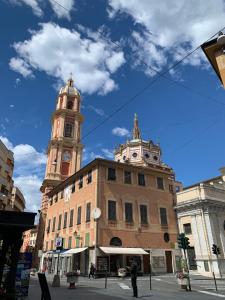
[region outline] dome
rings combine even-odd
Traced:
[[[77,91],[76,87],[74,87],[72,78],[70,78],[67,82],[66,86],[61,88],[59,94],[61,94],[65,93],[72,96],[76,96],[76,95],[80,96],[80,94],[78,90]]]

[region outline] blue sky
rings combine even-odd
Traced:
[[[55,108],[57,93],[72,71],[75,84],[82,93],[82,112],[85,117],[83,128],[83,136],[120,106],[138,93],[157,76],[152,68],[162,72],[186,54],[225,26],[225,1],[218,0],[216,7],[213,0],[204,1],[148,0],[101,0],[97,1],[85,0],[56,0],[68,10],[61,8],[54,0],[1,0],[0,5],[0,32],[1,36],[0,53],[0,81],[1,93],[0,138],[15,152],[15,166],[14,181],[24,192],[27,202],[27,209],[35,210],[39,207],[40,199],[39,188],[43,179],[46,159],[45,152],[51,132],[50,117]],[[128,105],[95,131],[83,139],[85,146],[83,165],[97,156],[112,158],[112,152],[115,146],[126,141],[132,128],[134,112],[138,114],[142,137],[161,144],[163,160],[175,170],[177,179],[188,185],[219,174],[218,169],[225,165],[225,107],[224,90],[200,49],[166,75],[168,79],[160,78]],[[181,86],[189,87],[191,91]]]

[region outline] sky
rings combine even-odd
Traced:
[[[63,86],[72,73],[75,85],[80,90],[82,97],[82,113],[85,118],[82,130],[84,149],[83,166],[97,156],[113,160],[113,151],[115,147],[129,139],[133,124],[134,112],[138,115],[142,138],[160,143],[162,150],[162,160],[173,168],[176,174],[176,178],[186,186],[219,175],[219,168],[225,165],[225,92],[220,82],[202,52],[201,47],[174,68],[171,67],[188,53],[203,43],[225,26],[225,3],[221,0],[200,0],[157,0],[97,0],[5,0],[0,0],[0,87],[1,91],[0,104],[0,138],[14,153],[15,162],[14,177],[15,184],[21,188],[26,199],[26,208],[30,211],[37,211],[40,206],[41,195],[39,191],[44,175],[46,160],[46,151],[51,131],[51,115],[55,108],[59,88]],[[115,114],[96,129],[91,131],[99,124],[108,118],[113,113]],[[157,75],[171,68],[164,76]]]

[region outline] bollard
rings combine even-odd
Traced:
[[[151,263],[150,265],[150,274],[149,272],[150,278],[149,277],[150,280],[150,290],[152,290],[152,276]]]
[[[105,274],[105,290],[107,287],[107,271]]]
[[[215,273],[213,272],[212,271],[214,280],[216,291],[218,291],[217,286],[216,278],[215,277]]]

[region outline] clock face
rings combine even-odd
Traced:
[[[135,152],[131,155],[135,158],[137,157],[137,153]]]
[[[63,161],[70,161],[71,159],[71,155],[69,151],[65,151],[63,155]]]

